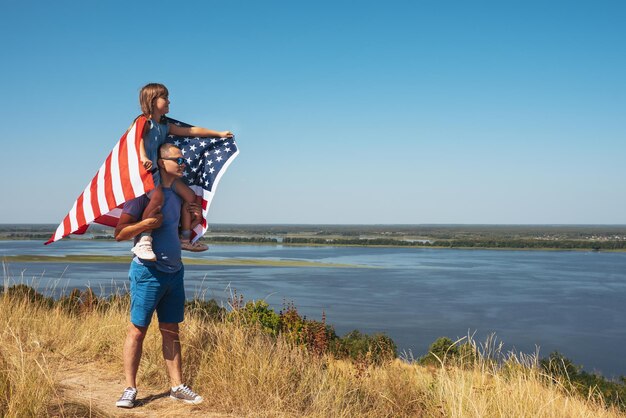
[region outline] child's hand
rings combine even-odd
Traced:
[[[221,138],[233,138],[234,136],[234,134],[232,132],[228,131],[221,131],[223,132],[218,132]]]
[[[152,166],[152,161],[149,159],[144,159],[146,160],[141,159],[143,160],[141,161],[143,165],[146,170],[151,170]]]
[[[188,209],[192,217],[192,219],[200,219],[202,214],[201,211],[201,206],[197,203],[191,203],[189,204],[188,205],[189,209]]]

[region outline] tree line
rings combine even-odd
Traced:
[[[574,249],[609,250],[618,250],[626,248],[626,241],[615,240],[611,241],[565,240],[543,240],[521,239],[457,239],[430,241],[417,241],[399,240],[391,238],[374,238],[370,239],[348,238],[341,238],[327,239],[325,238],[285,237],[282,243],[289,244],[345,245],[385,246],[383,245],[396,246],[452,248],[510,248],[527,249],[538,248]]]

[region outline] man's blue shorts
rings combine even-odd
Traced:
[[[131,302],[131,322],[137,326],[148,327],[155,309],[160,323],[181,323],[184,318],[184,310],[185,296],[183,279],[184,275],[184,266],[176,273],[163,272],[155,268],[139,264],[133,261],[129,270]]]

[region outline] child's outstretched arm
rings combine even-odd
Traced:
[[[216,131],[201,127],[183,127],[170,123],[169,126],[169,132],[174,135],[181,136],[188,136],[209,137],[230,138],[234,137],[233,133],[229,131]]]

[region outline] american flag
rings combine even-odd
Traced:
[[[202,222],[192,230],[192,242],[196,241],[204,235],[208,228],[207,218],[209,208],[215,193],[218,183],[229,166],[239,153],[238,147],[233,138],[211,138],[174,136],[170,134],[167,141],[180,148],[186,163],[185,169],[183,173],[183,179],[196,195],[202,197]],[[169,118],[168,122],[185,127],[190,127],[191,125]]]
[[[121,214],[124,202],[142,195],[154,188],[152,177],[143,167],[139,160],[139,146],[144,126],[147,121],[144,117],[139,117],[130,129],[126,132],[115,146],[91,181],[80,195],[53,235],[45,244],[49,244],[71,234],[84,234],[91,223],[95,223],[115,227]],[[186,167],[182,178],[202,200],[202,221],[193,231],[193,241],[199,239],[208,229],[207,217],[209,208],[217,186],[223,174],[239,152],[235,140],[226,138],[214,138],[184,137],[169,135],[167,141],[180,148],[186,161]],[[187,127],[192,126],[167,117],[169,123]]]

